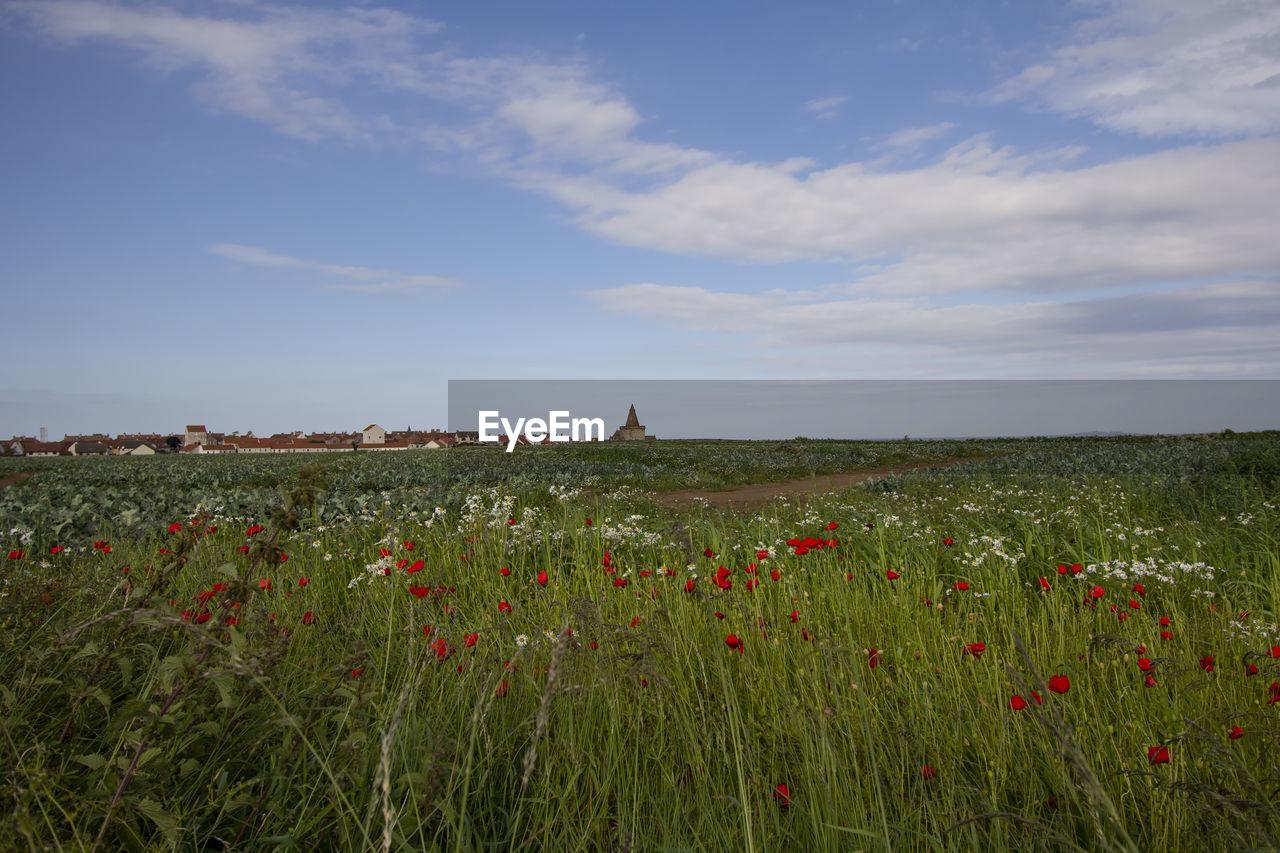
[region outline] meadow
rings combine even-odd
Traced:
[[[1167,437],[972,441],[689,443],[343,454],[327,458],[0,459],[0,474],[31,472],[30,478],[0,490],[0,755],[0,847],[23,850],[1020,850],[1277,849],[1280,832],[1280,433]],[[743,511],[665,508],[651,497],[655,489],[709,488],[954,456],[981,460]]]

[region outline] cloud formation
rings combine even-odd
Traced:
[[[851,375],[869,378],[907,378],[920,371],[926,375],[990,375],[991,356],[998,356],[1007,377],[1116,378],[1273,375],[1280,360],[1280,341],[1273,332],[1280,322],[1280,280],[1264,280],[1062,302],[1042,301],[1007,304],[941,304],[928,298],[898,299],[842,298],[833,294],[775,292],[754,295],[716,292],[702,288],[645,283],[598,290],[590,296],[609,311],[628,316],[643,316],[702,335],[719,334],[755,349],[818,353],[806,369],[812,375]]]
[[[211,109],[239,115],[303,140],[426,145],[442,156],[464,156],[512,184],[552,197],[571,211],[580,227],[618,244],[740,262],[836,261],[847,266],[843,281],[820,290],[745,294],[649,283],[602,289],[593,297],[606,309],[681,327],[745,335],[759,346],[910,346],[948,358],[1022,352],[1060,365],[1063,353],[1084,352],[1157,371],[1221,370],[1235,358],[1243,371],[1280,363],[1275,343],[1280,247],[1280,5],[1262,0],[1093,0],[1065,46],[988,93],[989,101],[1033,104],[1120,132],[1177,139],[1173,148],[1081,166],[1079,147],[1018,151],[983,133],[962,139],[928,161],[902,166],[893,156],[944,138],[956,125],[944,122],[901,130],[876,145],[882,158],[822,165],[802,156],[769,163],[645,138],[642,114],[615,85],[597,80],[583,61],[457,55],[434,43],[442,25],[394,11],[358,8],[323,11],[257,4],[231,5],[239,17],[89,0],[20,0],[4,7],[47,37],[69,45],[93,39],[123,45],[156,68],[197,72],[196,95]],[[299,260],[253,247],[221,245],[210,250],[243,263],[308,270],[345,280],[330,287],[369,290],[436,288],[448,280]],[[399,96],[400,113],[367,114],[350,90],[359,83]],[[827,118],[846,105],[843,96],[810,100],[807,110]]]
[[[806,110],[813,113],[822,119],[832,119],[839,113],[839,109],[848,101],[848,96],[833,96],[808,101],[805,105]]]
[[[233,261],[250,265],[307,271],[349,280],[350,284],[325,284],[320,289],[372,293],[437,291],[458,286],[459,281],[431,275],[409,275],[393,270],[321,263],[273,253],[259,247],[231,244],[217,244],[209,247],[209,252]]]
[[[1191,135],[1206,137],[1230,137],[1273,134],[1280,130],[1280,4],[1269,0],[1094,0],[1085,6],[1097,13],[1078,24],[1069,42],[1042,62],[1030,66],[989,93],[994,101],[1029,99],[1055,111],[1087,119],[1109,129],[1148,136]]]

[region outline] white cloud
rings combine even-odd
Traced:
[[[1188,147],[1081,169],[1037,168],[1038,161],[978,137],[955,146],[931,164],[912,169],[882,170],[865,163],[850,163],[798,176],[771,165],[722,162],[691,170],[677,180],[647,192],[578,192],[562,199],[583,206],[583,225],[617,242],[674,252],[768,261],[829,258],[863,265],[858,286],[872,291],[918,293],[1000,289],[1042,292],[1083,290],[1141,282],[1185,280],[1280,269],[1280,241],[1274,240],[1274,223],[1280,220],[1280,140],[1253,140],[1212,147]]]
[[[1052,110],[1088,119],[1106,128],[1150,136],[1189,134],[1212,137],[1272,134],[1280,130],[1280,5],[1272,0],[1097,0],[1086,5],[1097,13],[1078,25],[1069,44],[995,88],[989,96],[998,101],[1031,97]]]
[[[914,149],[927,142],[941,138],[958,125],[952,122],[942,122],[922,127],[905,128],[888,135],[881,141],[874,146],[881,149]]]
[[[1042,377],[1105,376],[1280,375],[1280,339],[1273,333],[1280,321],[1280,282],[1273,280],[1193,287],[1170,291],[1062,302],[942,305],[926,298],[904,299],[834,298],[820,294],[745,294],[717,292],[697,287],[637,284],[595,291],[590,297],[607,310],[624,316],[642,316],[701,335],[724,334],[728,345],[756,349],[817,353],[814,364],[826,364],[831,374],[903,377],[925,368],[958,376],[969,370],[988,376],[994,363],[1008,375],[1034,375]],[[853,354],[876,353],[875,362],[859,362]]]
[[[810,100],[805,105],[805,109],[815,114],[822,119],[831,119],[837,115],[840,107],[848,101],[848,96],[834,96],[830,97]]]
[[[459,286],[456,280],[430,275],[409,275],[393,270],[321,263],[273,253],[259,247],[231,244],[217,244],[209,247],[210,252],[233,261],[258,266],[300,270],[346,279],[354,284],[324,284],[321,289],[371,293],[412,292],[438,290]]]
[[[168,72],[194,68],[204,74],[194,91],[212,109],[259,121],[284,134],[310,140],[332,137],[368,141],[394,124],[387,116],[364,116],[348,108],[339,97],[321,94],[322,88],[340,87],[366,77],[384,85],[399,63],[412,61],[415,37],[439,31],[440,24],[386,9],[326,11],[253,4],[241,6],[254,14],[250,19],[188,14],[156,6],[133,7],[92,0],[17,0],[4,7],[46,36],[67,45],[90,40],[123,43],[139,53],[147,63]]]

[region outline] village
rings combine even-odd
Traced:
[[[486,446],[479,439],[479,431],[417,430],[389,431],[374,423],[357,432],[288,432],[259,438],[251,431],[226,433],[209,431],[205,425],[186,425],[181,433],[94,434],[65,435],[61,441],[49,441],[44,437],[14,436],[3,443],[3,455],[31,457],[75,456],[152,456],[160,454],[315,453],[362,451],[378,452]],[[625,423],[612,434],[610,441],[642,441],[654,439],[639,422],[632,404]],[[534,443],[523,435],[516,435],[514,446],[528,446]],[[507,447],[509,437],[500,435],[495,445]],[[549,438],[536,443],[551,444]]]

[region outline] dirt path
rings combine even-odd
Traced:
[[[5,477],[0,477],[0,488],[17,485],[23,482],[32,476],[34,472],[19,472]]]
[[[716,508],[749,508],[759,506],[779,497],[793,498],[834,491],[865,481],[905,473],[950,466],[983,458],[979,457],[962,457],[906,465],[878,467],[778,482],[747,485],[724,490],[690,489],[657,493],[654,497],[657,502],[669,507],[685,507],[693,503],[695,499],[703,499]]]

